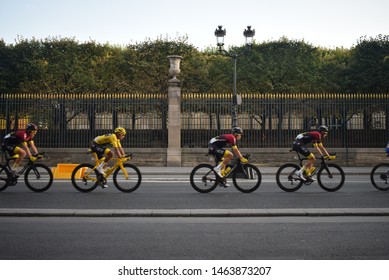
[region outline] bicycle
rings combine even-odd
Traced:
[[[107,178],[113,173],[113,182],[116,188],[123,192],[129,193],[135,191],[140,186],[142,178],[141,173],[135,165],[124,163],[128,161],[132,158],[132,154],[119,158],[114,158],[111,160],[116,160],[115,164],[111,167],[110,167],[105,171],[105,175],[99,173],[96,168],[98,167],[100,163],[104,161],[104,157],[98,160],[96,153],[89,150],[87,154],[94,154],[95,165],[88,163],[83,163],[77,166],[72,172],[71,177],[72,185],[79,191],[84,193],[93,191],[98,185],[104,186],[107,182]]]
[[[31,190],[35,192],[43,192],[49,189],[53,182],[53,176],[52,172],[50,168],[44,164],[29,160],[22,168],[19,172],[15,173],[10,166],[10,161],[14,160],[15,158],[9,156],[6,151],[2,150],[3,155],[5,155],[5,164],[1,163],[0,166],[0,192],[4,190],[9,186],[15,186],[18,182],[19,177],[24,174],[24,180],[27,187]],[[39,159],[43,158],[44,153],[41,153],[37,155],[38,160]]]
[[[345,175],[343,169],[339,165],[331,163],[326,163],[326,156],[322,156],[318,158],[319,162],[315,167],[317,168],[314,171],[310,176],[304,175],[306,179],[305,181],[298,176],[296,172],[300,170],[303,165],[304,161],[309,158],[303,157],[296,151],[298,158],[299,164],[289,163],[282,165],[278,170],[276,174],[276,180],[279,187],[283,190],[287,192],[293,192],[298,190],[303,184],[307,185],[311,185],[314,181],[311,176],[317,175],[317,180],[320,187],[326,191],[330,192],[334,192],[338,190],[343,186],[345,179]]]
[[[200,164],[193,169],[190,175],[190,179],[191,185],[195,190],[201,193],[207,193],[212,191],[219,185],[226,188],[227,186],[227,178],[232,178],[233,185],[240,191],[244,193],[250,193],[256,190],[260,186],[262,177],[259,169],[255,166],[249,163],[241,163],[239,159],[235,158],[228,164],[226,168],[231,168],[224,178],[220,178],[213,169],[217,165],[205,164],[206,163]],[[247,160],[251,155],[244,155]],[[216,158],[214,155],[215,162],[217,162]],[[210,156],[208,153],[206,156]]]
[[[381,191],[385,191],[389,190],[389,182],[388,184],[389,178],[389,163],[378,163],[372,170],[370,174],[370,178],[372,183],[375,188]],[[388,158],[389,156],[389,152],[387,156]]]

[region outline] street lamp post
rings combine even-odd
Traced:
[[[237,58],[242,55],[246,54],[251,48],[253,42],[253,38],[255,34],[255,30],[250,28],[252,26],[247,26],[243,33],[246,39],[246,48],[243,52],[239,53],[235,52],[234,53],[230,53],[223,48],[224,44],[224,38],[226,34],[226,30],[221,28],[223,27],[218,25],[218,29],[215,30],[215,34],[217,41],[218,51],[225,54],[233,59],[234,63],[233,76],[233,87],[232,110],[232,127],[238,126],[237,110],[237,106],[241,104],[241,99],[240,95],[237,95],[237,88],[236,84],[237,76]]]

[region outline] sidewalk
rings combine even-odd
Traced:
[[[194,167],[149,167],[143,166],[145,167],[138,167],[143,175],[185,175],[189,176]],[[369,175],[373,167],[342,167],[344,171],[346,176],[349,175]],[[257,166],[259,169],[262,175],[275,175],[279,167],[265,167]]]
[[[317,208],[299,209],[295,208],[291,209],[24,209],[0,208],[0,217],[317,217],[340,216],[389,216],[389,208]]]

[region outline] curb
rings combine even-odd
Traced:
[[[389,208],[319,208],[297,209],[18,209],[4,208],[0,210],[0,217],[89,217],[315,217],[338,216],[389,216]]]

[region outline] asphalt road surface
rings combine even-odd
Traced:
[[[18,260],[85,259],[134,259],[145,260],[172,259],[207,259],[211,260],[226,259],[303,259],[344,259],[385,260],[389,258],[389,219],[389,215],[339,216],[311,216],[225,217],[212,216],[206,217],[182,217],[175,215],[168,217],[114,217],[110,216],[92,217],[57,216],[47,217],[32,215],[0,215],[0,259]],[[220,187],[210,194],[201,194],[192,189],[186,177],[144,178],[141,187],[133,193],[122,193],[111,184],[107,190],[99,188],[90,193],[81,193],[74,189],[68,181],[56,181],[50,190],[44,193],[33,193],[22,184],[11,187],[0,193],[0,211],[22,209],[81,209],[93,211],[101,209],[163,209],[167,210],[190,209],[285,209],[317,209],[332,210],[341,208],[358,209],[389,209],[389,192],[378,191],[371,186],[367,176],[348,176],[344,188],[334,193],[325,192],[316,183],[310,186],[304,186],[295,193],[287,193],[278,188],[274,181],[274,176],[266,175],[260,188],[252,194],[242,194],[233,187],[225,189]]]

